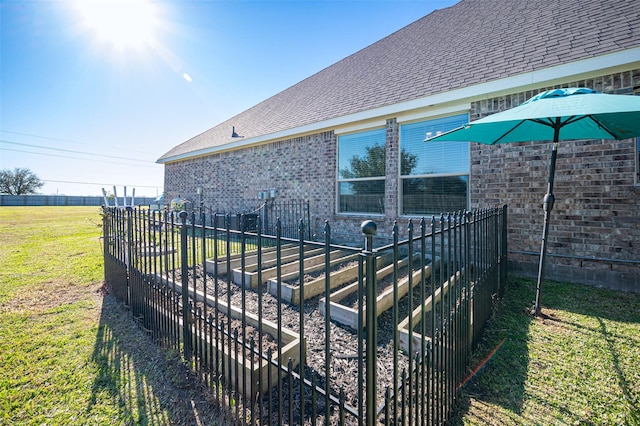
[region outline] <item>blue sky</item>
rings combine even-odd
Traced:
[[[3,1],[0,6],[0,169],[22,167],[30,169],[44,181],[42,194],[100,195],[103,187],[109,191],[116,184],[120,193],[124,184],[137,195],[155,196],[163,191],[163,167],[154,162],[172,147],[200,133],[405,26],[434,10],[450,6],[458,0],[386,1],[216,1],[145,2],[141,0],[113,1],[87,7],[92,1]]]

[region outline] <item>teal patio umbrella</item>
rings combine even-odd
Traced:
[[[534,313],[537,317],[541,312],[540,299],[545,260],[550,214],[555,200],[553,190],[558,143],[565,140],[612,139],[620,140],[640,136],[640,96],[615,95],[605,94],[586,88],[568,88],[545,91],[533,97],[517,107],[471,122],[461,127],[426,139],[426,141],[470,141],[489,144],[535,141],[553,141],[547,191],[543,201],[544,221]]]

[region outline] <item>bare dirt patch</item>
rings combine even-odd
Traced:
[[[17,293],[13,299],[4,304],[0,305],[0,313],[21,313],[28,312],[31,314],[39,314],[61,306],[73,304],[85,299],[91,294],[92,290],[90,287],[66,284],[68,283],[61,281],[48,281],[35,286],[30,286],[28,291],[21,291]]]

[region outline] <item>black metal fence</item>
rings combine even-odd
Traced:
[[[231,230],[242,230],[256,233],[258,221],[260,221],[263,235],[276,235],[276,223],[278,223],[282,237],[291,238],[298,238],[298,230],[299,220],[304,220],[306,224],[309,224],[311,219],[310,212],[310,201],[300,200],[276,201],[270,198],[250,212],[236,213],[220,212],[211,207],[203,207],[200,211],[196,213],[196,223],[201,223],[205,220],[213,226],[214,220],[224,223],[225,220],[229,221]],[[307,226],[307,230],[305,234],[305,239],[312,239],[312,234],[311,227]],[[202,216],[202,211],[207,212],[206,216]]]
[[[362,249],[331,244],[331,226],[326,222],[323,242],[307,240],[305,222],[299,222],[297,239],[283,237],[277,221],[275,236],[263,235],[259,216],[250,232],[242,216],[240,230],[233,229],[231,216],[195,219],[187,214],[154,213],[141,209],[106,209],[104,216],[105,276],[113,295],[129,307],[133,317],[159,345],[177,350],[206,384],[215,400],[228,407],[239,424],[345,424],[428,425],[445,423],[452,413],[460,385],[467,378],[470,356],[497,297],[501,296],[506,280],[506,207],[423,219],[403,230],[394,225],[392,244],[373,248],[374,222],[362,222],[365,245]]]

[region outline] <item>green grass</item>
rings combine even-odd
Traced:
[[[1,207],[0,212],[0,262],[3,266],[0,272],[1,285],[0,290],[0,304],[12,299],[17,293],[26,288],[30,290],[70,285],[77,286],[87,286],[101,281],[103,273],[102,252],[100,240],[101,230],[101,220],[98,207],[73,209],[62,207],[29,208],[13,207]]]
[[[129,314],[110,297],[104,296],[100,209],[95,207],[0,207],[0,354],[0,424],[41,425],[115,425],[148,424],[159,425],[204,423],[213,425],[220,415],[198,386],[197,382],[175,356],[170,356],[152,344],[148,337],[134,325]]]
[[[480,364],[504,340],[495,354],[464,389],[462,399],[464,403],[456,423],[475,425],[495,424],[534,425],[640,425],[640,294],[627,294],[573,284],[546,282],[543,288],[543,318],[534,318],[528,315],[535,292],[535,281],[511,278],[506,294],[488,328],[486,336],[477,352],[474,365]]]

